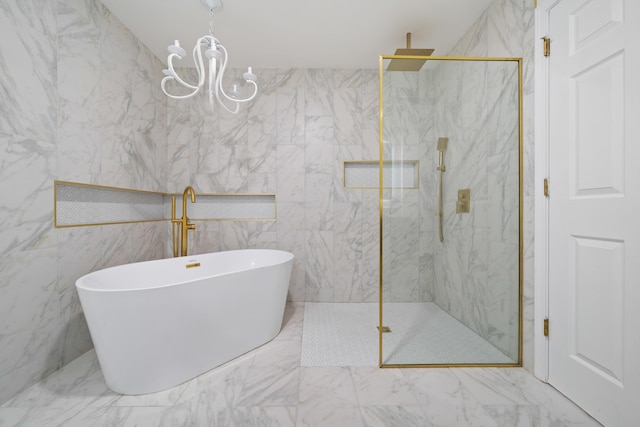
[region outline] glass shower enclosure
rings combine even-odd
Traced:
[[[380,285],[379,364],[384,367],[420,366],[521,366],[522,342],[522,65],[518,58],[419,57],[388,55],[380,57],[380,257],[381,281]],[[403,69],[402,61],[421,61],[425,65]]]

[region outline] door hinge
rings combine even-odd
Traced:
[[[544,336],[547,337],[549,336],[549,319],[547,318],[544,319],[543,332]]]
[[[548,179],[546,178],[544,178],[543,184],[543,188],[544,196],[548,198],[549,196],[549,188]]]
[[[542,37],[544,49],[543,47],[543,54],[545,57],[549,57],[550,55],[550,44],[551,42],[549,37]]]

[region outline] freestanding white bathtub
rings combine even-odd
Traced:
[[[124,394],[142,394],[160,391],[178,385],[253,349],[273,339],[281,328],[294,255],[285,251],[256,249],[230,251],[136,263],[109,268],[88,274],[77,280],[76,285],[98,358],[107,384],[113,391]]]

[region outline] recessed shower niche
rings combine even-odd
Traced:
[[[168,221],[171,217],[171,196],[181,197],[183,194],[147,191],[55,180],[54,185],[54,226],[58,228],[157,221]],[[277,215],[276,194],[220,194],[198,193],[197,202],[190,207],[189,216],[196,221],[231,220],[242,221],[276,221]],[[178,214],[182,214],[180,208]]]
[[[418,184],[415,188],[392,185],[380,187],[381,252],[379,366],[521,366],[522,282],[522,88],[522,66],[519,58],[493,58],[380,56],[380,154],[379,170],[383,182],[403,174],[392,169],[406,159],[416,159]],[[424,65],[416,71],[404,71],[388,64],[399,58],[405,61],[423,61]]]

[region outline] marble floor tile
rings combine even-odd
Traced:
[[[386,427],[391,426],[414,427],[426,427],[431,425],[428,421],[422,409],[417,406],[367,406],[362,408],[362,413],[365,427]]]
[[[55,427],[190,426],[273,427],[304,426],[320,427],[435,426],[567,426],[599,426],[597,422],[550,386],[538,380],[522,368],[429,368],[382,369],[371,366],[302,367],[300,363],[304,308],[304,303],[287,304],[282,331],[274,340],[198,377],[165,391],[139,396],[123,396],[109,390],[105,383],[94,351],[90,351],[32,387],[17,395],[0,407],[0,426]]]
[[[297,302],[287,304],[284,315],[283,324],[283,328],[275,339],[276,340],[301,340],[302,336],[305,304],[298,302]]]
[[[77,405],[84,406],[89,405],[93,407],[110,406],[120,395],[111,391],[105,384],[94,350],[91,350],[30,388],[19,394],[3,405],[7,407],[52,408],[61,408],[68,409]]]
[[[436,426],[465,426],[470,425],[493,426],[497,425],[495,421],[487,411],[451,370],[446,368],[424,369],[409,369],[403,372],[410,382],[420,405],[424,411],[429,425]]]
[[[418,401],[414,393],[410,382],[403,374],[401,369],[394,368],[388,369],[382,369],[375,367],[361,367],[359,366],[350,368],[353,377],[357,395],[361,406],[418,406]]]
[[[297,409],[297,415],[296,426],[313,427],[364,427],[359,407],[345,403],[338,405],[323,403],[312,405],[299,405]]]

